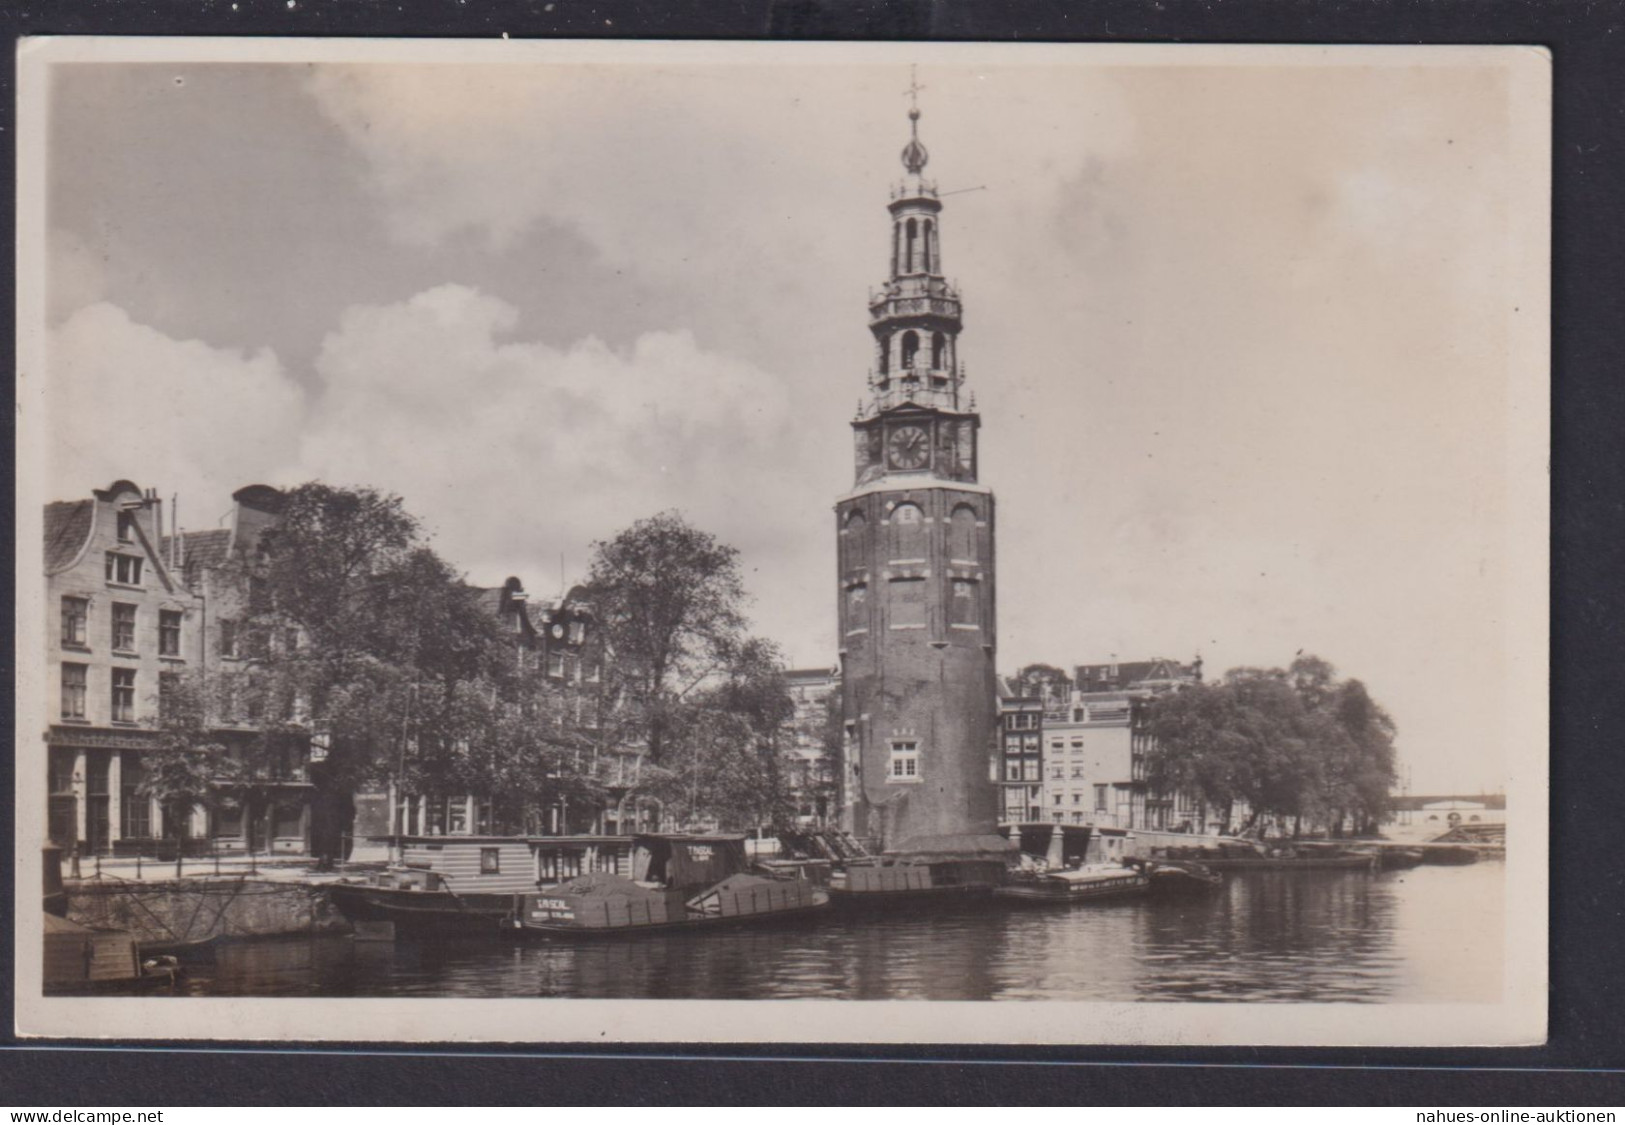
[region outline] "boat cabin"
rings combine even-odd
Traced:
[[[399,864],[378,876],[377,886],[405,890],[450,890],[457,893],[503,894],[520,893],[594,872],[629,874],[633,838],[613,836],[538,837],[478,836],[395,837]]]
[[[736,874],[746,872],[752,867],[746,854],[745,835],[648,835],[634,836],[631,841],[631,878],[640,883],[651,883],[677,890],[695,889],[716,884]]]

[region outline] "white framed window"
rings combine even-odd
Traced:
[[[133,722],[135,718],[135,670],[117,668],[112,671],[111,711],[113,722]]]
[[[66,719],[86,719],[87,665],[64,662],[61,666],[61,716]]]
[[[890,743],[888,763],[888,779],[893,782],[917,782],[921,780],[919,746],[917,740],[895,740]]]
[[[111,634],[112,648],[117,651],[134,651],[136,647],[136,622],[137,608],[134,604],[120,603],[112,603]]]
[[[105,559],[105,575],[106,581],[118,584],[140,586],[142,582],[143,558],[107,551]]]
[[[64,596],[61,600],[61,643],[68,646],[85,647],[88,642],[87,626],[89,613],[89,600],[82,597]]]

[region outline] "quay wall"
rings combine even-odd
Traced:
[[[256,937],[350,932],[351,926],[330,902],[323,886],[295,882],[230,878],[226,879],[186,879],[163,882],[112,882],[69,886],[66,892],[68,920],[97,929],[114,929],[128,932],[139,942],[190,942],[215,938]]]

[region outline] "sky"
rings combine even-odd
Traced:
[[[497,585],[511,573],[543,597],[585,574],[594,541],[671,507],[741,551],[755,626],[800,667],[836,661],[833,500],[851,485],[850,426],[871,358],[865,297],[885,277],[888,194],[907,135],[907,57],[776,65],[743,47],[733,60],[455,64],[56,64],[49,89],[46,182],[48,492],[69,500],[121,477],[175,496],[184,528],[219,526],[241,485],[320,479],[397,491],[471,583]],[[1413,792],[1492,792],[1505,784],[1507,653],[1508,341],[1522,282],[1508,230],[1526,155],[1516,148],[1507,72],[1494,65],[1104,65],[1053,65],[931,57],[919,67],[920,133],[944,199],[942,258],[966,301],[961,353],[983,418],[981,478],[998,496],[999,668],[1201,655],[1209,673],[1316,653],[1365,683],[1394,716]]]

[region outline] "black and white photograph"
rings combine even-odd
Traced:
[[[1546,1032],[1550,55],[1532,48],[137,39],[24,40],[19,52],[16,853],[17,1033],[68,1038],[518,1042],[918,1042],[1446,1046],[1540,1044]]]

